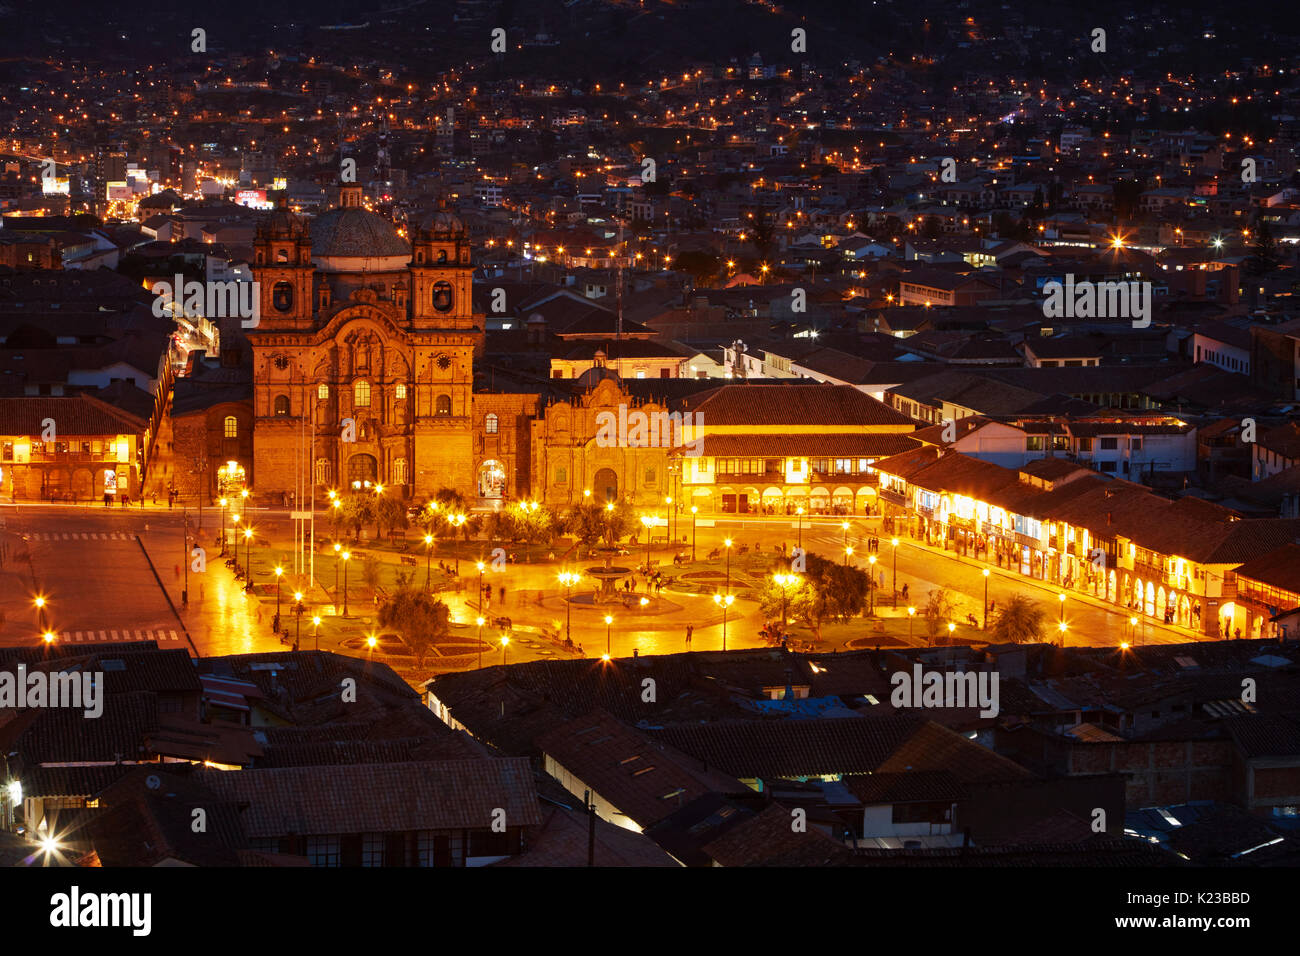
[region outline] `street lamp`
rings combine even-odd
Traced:
[[[503,650],[503,667],[506,663],[506,655],[510,639],[507,635],[503,635],[500,640]]]
[[[276,577],[276,585],[277,607],[273,629],[278,632],[279,628],[281,611],[281,580],[283,573],[283,567],[277,565],[274,569],[274,573]]]
[[[949,634],[949,642],[951,645],[951,640],[956,628],[956,624],[950,621],[947,626]]]
[[[877,561],[877,556],[873,554],[868,557],[869,567],[868,571],[869,577],[869,598],[870,602],[869,609],[869,615],[874,617],[874,595],[876,586],[874,574],[874,567]]]
[[[476,566],[478,571],[478,600],[480,609],[484,608],[483,581],[483,577],[485,565],[482,561],[478,561]]]
[[[847,568],[850,559],[853,553],[853,548],[849,545],[845,550],[844,564]]]
[[[239,524],[241,520],[241,515],[237,513],[232,513],[231,520],[232,526],[233,548],[233,556],[235,563],[236,573],[239,570],[237,553]]]
[[[426,545],[426,591],[430,591],[431,575],[431,559],[432,547],[435,540],[431,533],[424,536],[424,541]]]
[[[1065,647],[1065,642],[1067,627],[1067,625],[1063,620],[1059,622],[1058,628],[1061,638],[1061,646]]]
[[[476,620],[478,628],[478,668],[481,669],[482,665],[482,649],[483,645],[482,638],[482,630],[485,623],[485,618],[479,615]]]
[[[607,639],[606,658],[608,659],[611,654],[611,630],[613,619],[611,615],[605,615],[604,620],[607,626]]]
[[[1060,615],[1059,619],[1063,624],[1064,618],[1064,605],[1066,600],[1066,596],[1064,592],[1058,594],[1058,598],[1060,611]]]
[[[797,548],[802,552],[802,518],[804,514],[804,508],[801,506],[796,508],[797,520]]]
[[[47,621],[45,609],[47,601],[45,597],[41,595],[37,595],[34,599],[34,605],[37,610],[38,621],[38,625],[43,631],[47,629]]]
[[[571,587],[579,582],[581,575],[574,573],[566,572],[559,573],[558,577],[561,583],[565,586],[566,592],[566,640],[571,641]]]
[[[348,587],[347,580],[348,566],[351,556],[350,551],[344,550],[340,556],[344,562],[343,567],[343,616],[347,618],[348,612]],[[336,567],[336,575],[337,573],[337,565]]]
[[[843,537],[843,546],[846,553],[849,553],[848,537],[849,523],[845,521],[840,524],[844,532]]]
[[[787,586],[798,584],[800,579],[797,574],[786,574],[778,573],[774,575],[775,582],[781,587],[782,595],[782,629],[783,633],[787,624],[788,618],[787,608],[788,604],[788,597]]]
[[[730,586],[729,582],[730,576],[730,550],[732,546],[732,540],[729,538],[724,539],[726,568],[726,583],[725,588],[728,593],[730,592]]]
[[[916,608],[913,606],[909,606],[907,610],[909,617],[909,642],[911,641],[913,634],[913,624],[916,612]]]
[[[649,515],[642,515],[641,521],[646,531],[646,555],[645,572],[648,580],[650,573],[651,528],[653,520]]]
[[[302,602],[304,596],[302,592],[295,592],[294,596],[296,604],[294,611],[297,617],[294,650],[297,651],[300,647],[301,625],[302,617],[305,612],[305,608]]]
[[[319,649],[319,643],[318,636],[319,626],[321,622],[321,617],[318,615],[314,615],[312,620],[314,631],[314,649],[318,651]]]
[[[222,508],[221,529],[220,553],[223,557],[226,553],[226,511],[229,501],[227,497],[223,497],[218,500]]]
[[[247,582],[245,587],[245,591],[251,591],[253,586],[253,582],[251,570],[251,543],[253,536],[253,529],[250,527],[245,527],[244,533],[246,542],[246,556]]]
[[[672,532],[673,502],[673,498],[671,495],[666,497],[666,514],[665,518],[666,524],[666,537],[671,543],[673,540]]]
[[[734,600],[734,595],[728,594],[725,597],[715,593],[713,596],[714,603],[722,608],[723,612],[722,651],[726,651],[727,629],[727,619],[728,611]]]
[[[696,518],[698,511],[698,507],[693,505],[691,508],[692,522],[692,563],[696,562]]]
[[[987,631],[988,627],[988,591],[990,571],[987,567],[981,570],[984,581],[983,626],[982,630]]]
[[[893,563],[892,578],[892,588],[891,607],[896,607],[898,594],[897,579],[897,548],[900,542],[898,538],[895,537],[891,539]]]
[[[465,515],[458,514],[448,519],[450,523],[459,530],[465,522]],[[457,549],[456,558],[456,574],[459,579],[459,552]]]

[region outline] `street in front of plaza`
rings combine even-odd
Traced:
[[[449,607],[455,642],[428,663],[431,672],[513,661],[721,650],[730,649],[764,646],[756,588],[770,571],[777,546],[801,544],[810,553],[842,561],[846,541],[859,568],[876,554],[877,618],[892,624],[886,643],[924,645],[929,641],[922,627],[901,629],[907,608],[893,594],[907,586],[907,602],[921,610],[929,591],[941,586],[960,593],[957,640],[980,640],[985,582],[993,605],[1023,593],[1042,604],[1058,639],[1057,622],[1064,620],[1066,644],[1179,643],[1205,638],[1149,620],[1135,629],[1125,611],[1071,591],[1061,603],[1059,589],[995,567],[986,579],[982,563],[903,538],[895,551],[878,518],[760,518],[727,515],[697,519],[694,532],[697,561],[678,571],[661,536],[649,556],[675,582],[654,594],[633,570],[645,561],[644,544],[610,560],[628,568],[611,603],[600,603],[591,571],[604,569],[603,558],[583,557],[561,564],[559,548],[508,558],[524,549],[502,544],[506,560],[491,561],[493,544],[479,539],[457,545],[460,587],[456,588],[455,556],[449,542],[438,542],[429,556],[414,530],[406,553],[368,542],[348,548],[380,559],[386,578],[403,569],[423,584],[426,571]],[[279,565],[281,626],[293,644],[386,659],[364,641],[380,631],[375,603],[361,581],[360,559],[348,562],[348,615],[344,616],[327,521],[318,521],[314,587],[294,566],[292,521],[283,509],[250,508],[240,527],[252,526],[252,536],[237,535],[227,516],[227,536],[241,568],[251,559],[255,588],[248,593],[219,553],[220,509],[204,508],[201,529],[197,510],[154,506],[130,509],[24,503],[1,507],[4,564],[0,571],[0,645],[36,644],[47,629],[62,643],[108,644],[116,640],[154,639],[201,656],[286,650],[271,626],[277,607],[275,567]],[[882,624],[859,619],[808,645],[827,651],[875,644]],[[201,573],[184,562],[195,543],[206,549]],[[673,535],[687,540],[675,550],[691,556],[690,516]],[[479,598],[479,556],[491,600]],[[714,593],[737,595],[730,608],[715,602]],[[581,574],[578,584],[565,587],[560,572]],[[295,614],[294,591],[303,593],[301,618]],[[193,528],[188,546],[181,534],[184,520]],[[732,538],[730,573],[723,539]],[[637,585],[631,593],[620,588],[628,577]],[[46,607],[35,608],[36,596],[46,597]],[[572,649],[554,638],[569,635]]]

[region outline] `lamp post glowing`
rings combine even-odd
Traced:
[[[1066,599],[1066,595],[1063,592],[1058,595],[1059,606],[1060,610],[1059,620],[1063,625],[1064,619],[1064,607]]]
[[[485,568],[485,564],[480,560],[476,565],[478,572],[478,599],[480,609],[484,608],[483,580],[483,576]]]
[[[950,621],[947,626],[949,634],[949,642],[951,645],[952,638],[956,627],[955,623]]]
[[[277,609],[275,617],[275,629],[278,630],[279,626],[281,611],[281,580],[283,573],[283,567],[275,566],[274,571],[276,578]]]
[[[478,616],[476,620],[478,628],[478,668],[481,669],[482,665],[482,649],[483,645],[482,636],[482,631],[485,621],[484,617]]]
[[[571,587],[580,581],[580,575],[576,573],[565,572],[559,573],[558,577],[561,583],[565,586],[566,592],[566,630],[565,635],[567,641],[571,642]]]
[[[48,628],[45,609],[47,601],[45,597],[41,595],[37,595],[34,599],[33,603],[37,610],[38,626],[43,632]]]
[[[984,579],[983,630],[987,632],[988,626],[988,588],[990,575],[990,571],[987,567],[982,570],[982,575]]]
[[[843,547],[846,554],[846,566],[847,564],[847,555],[851,553],[848,543],[848,537],[849,523],[845,521],[840,524],[843,530]]]
[[[916,608],[913,606],[909,606],[907,610],[909,617],[908,619],[909,623],[909,642],[911,641],[913,634],[913,624],[916,612]]]
[[[726,651],[728,610],[734,601],[734,595],[728,594],[724,596],[722,595],[714,594],[713,599],[715,604],[720,606],[723,611],[722,650]]]
[[[340,555],[343,561],[343,616],[347,618],[348,612],[348,587],[347,580],[348,566],[351,556],[350,552],[345,550]]]
[[[448,519],[450,523],[458,530],[464,525],[466,519],[463,514],[458,514]],[[456,574],[459,579],[459,553],[457,550],[456,559]]]
[[[1058,627],[1060,635],[1060,646],[1064,648],[1066,637],[1067,625],[1063,620],[1059,622]]]
[[[897,601],[898,592],[897,581],[897,548],[900,542],[898,538],[894,537],[891,541],[892,551],[892,562],[893,566],[892,573],[892,588],[891,607],[897,607]]]
[[[653,520],[651,517],[643,515],[640,520],[645,528],[646,536],[646,575],[648,580],[650,574],[651,529]]]
[[[508,646],[510,642],[510,637],[503,635],[500,640],[503,651],[503,667],[506,663],[506,657]]]
[[[874,568],[878,558],[873,554],[868,557],[869,567],[868,571],[869,577],[869,615],[874,617],[874,597],[876,586],[874,572]]]
[[[228,498],[222,497],[219,501],[222,510],[220,544],[220,553],[222,557],[226,554],[226,511],[228,504]]]
[[[796,509],[797,519],[797,548],[802,552],[802,518],[804,514],[804,508],[801,506]]]
[[[431,581],[431,556],[434,539],[431,533],[424,536],[424,541],[426,545],[426,591],[430,591]]]
[[[691,508],[692,522],[692,563],[696,562],[696,518],[698,511],[698,507],[693,505]]]
[[[611,631],[613,619],[611,615],[605,615],[604,620],[607,626],[607,637],[606,660],[611,656]]]
[[[797,585],[801,579],[795,574],[785,574],[779,573],[774,575],[775,582],[781,587],[782,597],[782,616],[781,623],[783,633],[788,621],[788,615],[787,611],[788,597],[787,587],[793,585]]]
[[[296,603],[294,611],[297,619],[295,636],[294,651],[298,650],[300,646],[302,616],[306,610],[302,602],[304,596],[302,592],[295,592],[294,597]]]
[[[730,550],[732,546],[732,541],[729,537],[724,540],[726,568],[726,579],[725,590],[730,594]]]
[[[232,513],[231,519],[232,525],[232,536],[233,540],[232,551],[232,555],[234,559],[236,574],[239,570],[238,559],[238,538],[239,524],[241,520],[241,515],[237,513]]]
[[[251,544],[253,536],[253,529],[246,526],[244,532],[246,544],[246,556],[247,582],[245,587],[245,591],[251,591],[253,586],[251,567]]]
[[[314,649],[318,651],[319,649],[319,642],[318,638],[321,619],[319,615],[314,615],[312,620],[314,631]]]

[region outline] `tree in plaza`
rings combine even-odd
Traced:
[[[766,621],[781,620],[783,609],[787,617],[794,620],[809,622],[813,618],[814,604],[816,600],[816,592],[813,584],[804,576],[800,576],[798,584],[793,586],[787,584],[783,587],[770,577],[766,581],[759,595],[760,609]],[[779,569],[776,573],[788,573],[783,569]]]
[[[927,632],[932,643],[941,632],[947,630],[947,625],[951,622],[959,604],[959,600],[956,594],[946,588],[940,587],[931,590],[928,595],[924,611]]]
[[[373,591],[377,590],[381,582],[382,570],[382,563],[373,555],[367,555],[362,563],[361,574],[363,583]]]
[[[389,531],[407,528],[410,523],[406,513],[406,509],[402,502],[396,498],[384,495],[379,495],[375,505],[375,515],[377,535],[382,536],[386,527]]]
[[[513,544],[518,542],[547,544],[553,539],[555,528],[555,517],[552,511],[539,503],[520,501],[489,516],[486,526],[488,537],[494,540],[504,540]]]
[[[341,500],[340,515],[339,520],[346,529],[350,529],[353,538],[358,538],[363,527],[373,521],[376,516],[374,494],[354,494],[345,495]]]
[[[805,556],[805,568],[800,586],[790,591],[791,599],[798,595],[798,603],[789,604],[791,615],[804,621],[820,640],[822,624],[832,618],[844,621],[861,614],[866,605],[870,577],[863,571],[810,553]],[[779,585],[769,585],[776,588],[774,605],[779,615],[780,599]]]
[[[571,507],[559,520],[558,525],[562,532],[576,538],[589,547],[602,539],[611,545],[641,527],[639,519],[632,507],[625,502],[617,501],[612,509],[605,505],[586,498]]]
[[[1028,643],[1041,641],[1047,618],[1046,612],[1041,604],[1032,601],[1024,595],[1016,594],[996,609],[990,624],[991,638],[998,643]]]
[[[418,664],[422,666],[433,645],[447,638],[449,632],[449,610],[446,604],[423,589],[412,586],[413,575],[408,574],[398,576],[398,586],[379,608],[379,625],[396,630],[415,654]]]

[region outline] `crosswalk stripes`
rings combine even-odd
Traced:
[[[84,631],[65,631],[60,634],[60,642],[74,644],[99,642],[104,643],[138,641],[177,642],[183,640],[175,630],[138,630]]]
[[[73,540],[134,540],[136,536],[132,533],[116,532],[38,532],[27,535],[31,540],[40,541]]]

